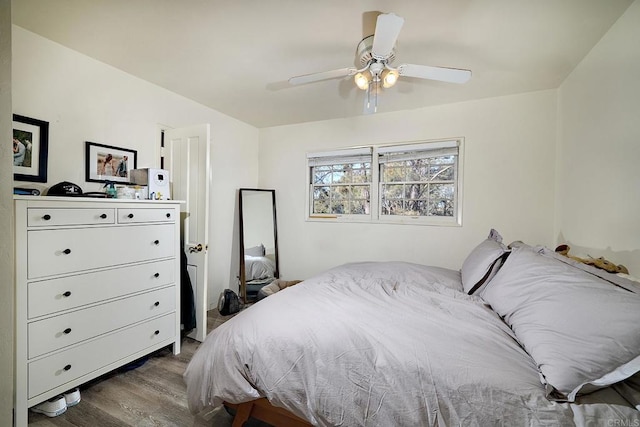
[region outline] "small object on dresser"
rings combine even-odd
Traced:
[[[136,196],[136,192],[135,188],[127,186],[118,186],[117,189],[117,198],[120,199],[136,199],[135,194]]]
[[[28,195],[39,196],[40,194],[40,190],[31,188],[28,188],[14,187],[13,194],[16,195]]]
[[[117,190],[116,190],[114,182],[106,181],[104,188],[106,188],[105,192],[109,198],[117,198]]]
[[[56,184],[49,188],[47,192],[47,196],[81,196],[83,193],[81,187],[76,184],[67,181],[63,181]]]
[[[131,170],[131,181],[135,184],[147,187],[148,193],[148,198],[154,200],[167,200],[171,199],[169,171],[163,169],[143,168],[141,169],[135,169]]]

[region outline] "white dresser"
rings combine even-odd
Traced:
[[[27,426],[28,408],[163,347],[173,345],[173,354],[180,353],[180,201],[145,201],[52,197],[15,196],[16,288],[16,427]]]

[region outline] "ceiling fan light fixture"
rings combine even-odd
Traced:
[[[394,69],[388,69],[383,72],[382,79],[382,84],[384,88],[389,88],[393,86],[394,86],[398,79],[399,75],[398,71]]]
[[[354,78],[355,83],[359,89],[363,90],[367,90],[368,86],[369,86],[370,76],[366,75],[369,74],[365,71],[366,72],[360,72],[355,75]]]

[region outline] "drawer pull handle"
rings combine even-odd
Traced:
[[[71,253],[71,250],[70,249],[66,249],[62,251],[63,253],[67,255]]]
[[[71,365],[70,364],[66,364],[68,365],[64,366],[63,370],[65,371],[69,371],[71,369]]]
[[[155,240],[153,243],[156,245],[159,245],[160,241],[159,243],[159,240]]]
[[[171,218],[171,213],[167,213],[166,216],[167,218]]]
[[[157,329],[154,333],[154,335],[159,335],[160,331],[158,330]]]
[[[130,213],[126,216],[131,219],[132,218],[134,217],[134,214],[132,213]]]
[[[43,220],[47,221],[51,219],[51,216],[49,214],[45,214],[42,218]]]
[[[155,273],[154,276],[155,278],[159,278],[160,274],[159,273]]]
[[[158,302],[157,300],[154,304],[154,306],[158,307],[160,304],[159,300]]]
[[[67,297],[71,296],[71,291],[65,291],[62,295],[65,297]]]
[[[105,219],[107,218],[107,214],[104,213],[100,215],[100,218]]]
[[[63,334],[67,334],[71,333],[72,329],[70,328],[66,328],[63,332],[65,333]]]

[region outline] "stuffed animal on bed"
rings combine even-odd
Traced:
[[[564,244],[556,247],[555,252],[582,263],[593,266],[597,268],[602,269],[610,273],[620,273],[629,274],[628,270],[625,266],[621,265],[617,265],[603,257],[595,258],[589,256],[589,258],[581,258],[570,255],[569,256],[570,246]]]

